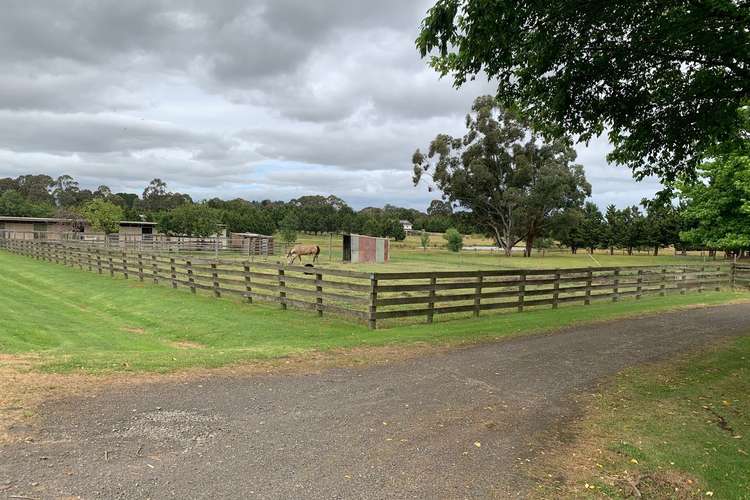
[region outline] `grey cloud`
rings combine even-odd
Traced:
[[[21,152],[42,151],[57,153],[102,153],[115,151],[128,152],[151,149],[161,149],[178,148],[197,153],[206,148],[231,147],[228,141],[208,134],[202,134],[166,123],[155,122],[116,114],[91,114],[77,113],[67,114],[36,112],[16,112],[0,111],[0,147]]]
[[[229,0],[209,2],[201,0],[76,0],[71,2],[12,0],[4,1],[0,29],[0,176],[42,171],[55,175],[69,173],[81,178],[83,185],[109,184],[114,188],[138,192],[156,175],[197,196],[286,198],[312,191],[338,194],[356,205],[395,202],[417,207],[435,196],[411,187],[409,158],[415,147],[424,147],[439,132],[462,134],[464,116],[475,96],[494,91],[494,84],[476,80],[458,92],[433,72],[417,55],[413,42],[422,16],[432,2],[317,0]],[[634,184],[628,172],[605,164],[606,140],[579,149],[597,201],[611,198],[621,205],[635,202],[655,187],[652,181]]]

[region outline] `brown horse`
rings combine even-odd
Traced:
[[[288,264],[292,264],[297,258],[302,264],[302,255],[313,255],[313,263],[316,262],[320,253],[320,247],[317,245],[307,245],[297,244],[289,250],[287,254],[287,258]]]

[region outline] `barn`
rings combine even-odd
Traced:
[[[389,257],[389,242],[388,238],[377,237],[354,234],[343,234],[343,261],[355,263],[383,263],[388,261]]]

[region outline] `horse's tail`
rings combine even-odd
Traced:
[[[313,259],[314,261],[317,260],[317,259],[319,255],[321,250],[319,245],[316,245],[316,252]]]

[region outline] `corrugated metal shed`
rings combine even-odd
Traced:
[[[343,234],[343,259],[345,262],[362,263],[383,263],[388,261],[389,257],[389,242],[388,238],[377,237],[353,234]]]

